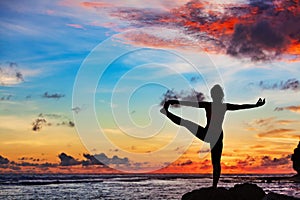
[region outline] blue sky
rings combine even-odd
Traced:
[[[0,126],[0,135],[2,142],[0,153],[14,160],[23,155],[41,156],[38,152],[41,146],[49,161],[55,162],[57,154],[66,151],[79,157],[86,151],[92,154],[103,153],[127,157],[134,162],[151,162],[132,153],[151,152],[164,148],[166,144],[174,142],[173,150],[180,146],[190,146],[190,159],[197,159],[197,152],[201,143],[186,131],[176,139],[173,133],[179,130],[159,113],[160,103],[167,89],[172,89],[183,96],[189,94],[193,89],[204,94],[205,99],[209,101],[209,88],[218,82],[224,88],[226,101],[234,103],[255,103],[260,96],[266,98],[267,104],[262,108],[249,111],[228,114],[225,122],[227,149],[224,153],[245,151],[237,154],[237,159],[243,160],[248,156],[263,156],[271,147],[279,150],[270,154],[271,158],[282,158],[290,153],[299,140],[299,96],[300,86],[299,49],[300,45],[294,36],[298,31],[299,8],[288,1],[281,1],[260,7],[252,1],[231,1],[213,2],[184,0],[176,3],[168,0],[155,0],[151,4],[140,1],[97,1],[93,2],[60,0],[54,1],[5,1],[0,2],[0,83],[0,117],[5,123]],[[180,113],[187,118],[205,124],[203,111],[186,108],[173,109],[174,112]],[[106,138],[110,138],[111,146],[102,141],[94,143],[93,134],[98,134],[100,129]],[[41,128],[37,131],[32,131],[32,126],[37,118],[45,118],[48,123],[41,123]],[[82,130],[91,126],[91,138],[86,138]],[[167,162],[165,153],[153,167]],[[245,7],[235,14],[231,5]],[[225,156],[225,160],[232,165],[238,161]],[[178,153],[167,161],[174,162],[183,152]],[[28,148],[27,152],[17,151],[14,145],[19,148]],[[263,147],[250,151],[252,146],[259,144]],[[46,145],[58,143],[54,148]],[[238,141],[244,146],[239,149]],[[287,9],[279,11],[285,5]],[[285,11],[288,17],[283,19]],[[68,124],[75,121],[75,126]],[[186,139],[187,143],[179,144]],[[114,152],[111,148],[120,149]]]

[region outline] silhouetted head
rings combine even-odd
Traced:
[[[224,97],[224,93],[222,87],[219,85],[217,84],[213,86],[210,91],[211,95],[211,99],[212,98],[214,102],[222,102]]]

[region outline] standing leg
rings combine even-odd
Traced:
[[[223,146],[223,142],[221,137],[216,144],[214,145],[216,146],[211,147],[211,157],[213,168],[213,187],[216,188],[220,177],[221,171],[221,158]]]

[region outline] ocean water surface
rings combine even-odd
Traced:
[[[181,199],[182,195],[190,191],[203,187],[210,187],[212,183],[211,175],[181,174],[143,174],[103,175],[95,174],[97,175],[88,174],[90,175],[54,174],[32,175],[4,174],[0,176],[0,199],[125,199],[176,199]],[[222,175],[218,186],[227,188],[232,187],[236,184],[248,182],[256,184],[263,188],[266,193],[273,192],[284,194],[300,198],[300,183],[296,183],[288,180],[276,180],[276,177],[288,177],[291,175]],[[267,181],[272,177],[273,181]]]

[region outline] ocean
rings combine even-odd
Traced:
[[[126,200],[139,199],[137,200],[146,199],[154,200],[165,199],[181,199],[182,195],[190,191],[203,187],[210,187],[212,183],[211,175],[187,174],[113,174],[93,174],[31,174],[27,175],[17,174],[4,174],[0,176],[0,199],[106,199],[122,199]],[[276,177],[289,177],[289,175],[246,175],[222,175],[218,186],[227,188],[232,187],[236,184],[248,182],[254,183],[263,188],[266,193],[271,191],[277,193],[284,194],[300,198],[300,183],[296,183],[288,180],[276,180]],[[268,177],[272,177],[273,181],[267,181]]]

